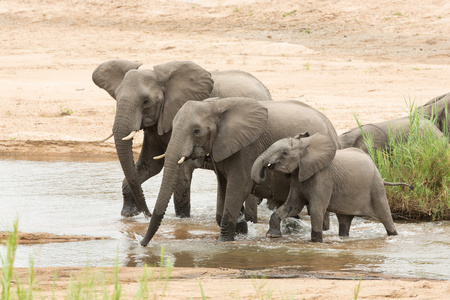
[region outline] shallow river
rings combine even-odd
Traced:
[[[396,223],[398,236],[388,237],[381,223],[361,218],[354,218],[349,238],[339,238],[337,219],[332,217],[330,230],[324,233],[324,243],[310,243],[310,225],[308,216],[303,216],[301,221],[290,219],[284,226],[284,236],[279,239],[269,239],[265,237],[271,212],[263,202],[259,207],[259,224],[249,224],[249,235],[238,235],[235,242],[222,243],[216,242],[220,230],[215,221],[216,181],[212,171],[195,170],[192,189],[191,219],[177,219],[171,202],[165,218],[153,241],[146,247],[141,247],[138,242],[145,232],[148,222],[142,215],[128,219],[121,217],[122,198],[121,193],[122,172],[118,161],[82,161],[66,160],[48,161],[0,158],[0,230],[10,229],[15,219],[19,218],[19,232],[46,232],[61,235],[81,235],[110,237],[111,239],[89,241],[32,245],[19,245],[14,266],[27,268],[31,257],[36,267],[103,266],[114,266],[117,260],[120,266],[159,265],[163,244],[165,249],[165,258],[177,267],[212,267],[254,269],[285,268],[311,272],[332,272],[355,273],[367,272],[421,278],[450,279],[450,222]],[[146,182],[143,186],[147,202],[151,211],[158,192],[161,175]],[[4,257],[6,248],[0,245],[0,254]]]

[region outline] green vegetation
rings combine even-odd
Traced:
[[[82,272],[75,276],[71,276],[65,292],[66,292],[65,299],[120,299],[123,297],[130,298],[122,292],[122,285],[120,282],[120,267],[116,258],[114,271],[108,274],[106,269],[100,274],[87,267]],[[30,259],[30,264],[29,275],[25,283],[20,282],[20,278],[15,274],[13,266],[15,258],[18,242],[17,236],[18,230],[18,221],[16,221],[6,240],[6,253],[5,258],[1,257],[2,265],[2,269],[0,273],[0,278],[2,285],[2,289],[1,300],[20,299],[45,299],[45,296],[36,281],[33,263]],[[161,248],[161,258],[159,267],[150,267],[144,265],[141,277],[137,279],[137,285],[136,292],[133,299],[164,299],[168,288],[172,269],[172,260],[169,258],[165,258],[165,249],[163,245]],[[267,278],[264,276],[251,276],[254,292],[250,299],[270,299],[273,297],[274,289],[267,286]],[[53,284],[51,294],[51,299],[55,299],[61,297],[56,295],[56,288],[58,275],[56,270],[53,276]],[[198,279],[199,287],[199,294],[203,300],[208,298],[204,290],[200,279]],[[295,294],[286,296],[283,294],[283,299],[295,299]],[[240,298],[238,293],[231,292],[231,296]],[[159,270],[158,274],[154,273]],[[13,288],[15,285],[15,293]]]
[[[361,290],[361,287],[362,277],[360,277],[358,284],[354,289],[354,298],[352,299],[357,300],[359,295],[359,294]]]
[[[295,15],[297,11],[297,10],[294,9],[294,10],[287,12],[283,13],[282,17],[284,18],[288,16]]]
[[[60,106],[60,110],[59,113],[58,113],[53,116],[57,117],[70,116],[75,112],[71,109],[63,106]]]
[[[15,221],[13,227],[6,239],[6,253],[5,257],[1,257],[2,267],[0,278],[2,287],[1,300],[20,299],[26,299],[45,298],[36,295],[39,291],[35,281],[34,264],[32,259],[30,259],[30,269],[27,283],[21,283],[18,276],[14,272],[13,266],[18,244],[18,221]],[[66,299],[121,299],[122,286],[119,282],[119,276],[120,268],[116,259],[114,271],[111,278],[105,278],[105,273],[101,274],[101,278],[94,272],[87,268],[76,278],[72,277],[68,285],[66,292]],[[168,286],[169,281],[172,268],[172,263],[171,259],[165,259],[164,254],[164,246],[161,247],[161,259],[158,277],[153,273],[156,268],[150,268],[144,265],[142,277],[138,281],[138,288],[134,299],[163,299]],[[55,299],[55,289],[57,278],[57,272],[55,271],[53,278],[52,299]],[[15,294],[12,288],[14,284],[16,288]],[[112,291],[109,293],[110,287],[112,283]],[[206,298],[202,290],[203,299],[207,299]],[[98,286],[100,281],[103,286]]]
[[[310,67],[311,65],[309,61],[305,63],[305,66],[306,70],[310,70]]]
[[[410,134],[407,141],[392,139],[389,131],[389,144],[386,151],[374,150],[370,137],[364,137],[367,147],[372,158],[375,162],[384,180],[392,182],[406,182],[415,186],[414,192],[401,187],[387,187],[386,191],[392,212],[406,218],[422,220],[450,220],[450,150],[447,138],[438,138],[425,128],[421,127],[421,115],[410,104]]]

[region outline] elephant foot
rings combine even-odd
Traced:
[[[190,218],[190,213],[176,213],[176,217],[181,218]]]
[[[183,194],[184,198],[180,199],[174,195],[174,205],[176,216],[180,218],[190,218],[190,212],[191,210],[190,199],[185,197],[187,196]]]
[[[124,203],[124,205],[122,209],[121,214],[124,217],[132,217],[140,214],[142,211],[135,206],[130,204]]]
[[[218,239],[219,242],[227,242],[236,240],[234,238],[234,236],[226,235],[224,235],[220,234],[219,238]]]
[[[323,242],[323,236],[322,232],[320,232],[312,231],[311,234],[311,241],[314,242]]]
[[[392,236],[397,235],[399,234],[394,230],[395,231],[390,232],[392,231],[387,231],[388,236]]]
[[[181,205],[176,202],[175,203],[175,212],[177,217],[182,218],[190,218],[190,203],[189,203],[182,205]]]
[[[341,225],[340,223],[339,228],[339,236],[344,237],[348,237],[349,235],[349,230],[348,226],[344,225]]]
[[[266,233],[266,237],[271,238],[279,238],[283,235],[282,234],[280,229],[275,229],[269,228],[268,232]]]
[[[330,227],[330,213],[328,212],[326,212],[324,216],[323,223],[323,231],[328,231]]]
[[[237,234],[247,234],[248,232],[248,227],[247,222],[243,221],[242,222],[238,222],[236,225],[235,232]]]

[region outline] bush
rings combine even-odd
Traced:
[[[374,150],[370,137],[365,136],[364,139],[370,154],[378,168],[384,180],[392,182],[404,182],[415,185],[414,191],[407,190],[403,187],[387,187],[386,191],[391,210],[395,214],[412,219],[437,220],[450,220],[450,151],[447,137],[439,138],[428,129],[423,127],[422,116],[414,109],[410,109],[410,135],[406,141],[393,139],[388,131],[389,143],[387,150]]]

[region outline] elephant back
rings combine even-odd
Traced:
[[[292,100],[283,101],[261,102],[268,110],[268,115],[269,117],[267,126],[270,133],[270,139],[273,139],[272,143],[280,139],[287,137],[292,137],[298,134],[307,132],[311,135],[319,133],[329,137],[335,145],[337,149],[340,149],[340,145],[338,141],[338,137],[335,129],[331,122],[323,113],[301,101]]]
[[[243,71],[235,70],[227,70],[225,71],[217,71],[211,72],[212,79],[214,80],[214,86],[210,97],[228,98],[229,97],[239,97],[252,98],[261,101],[273,101],[270,93],[266,86],[259,80],[251,74]]]

